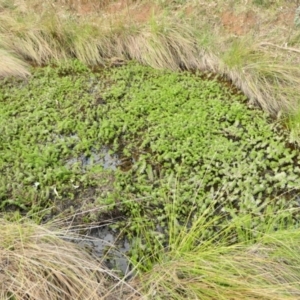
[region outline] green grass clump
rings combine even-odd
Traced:
[[[156,262],[147,272],[141,273],[136,279],[136,285],[148,299],[230,299],[298,299],[300,294],[299,245],[299,231],[291,228],[284,230],[274,231],[265,229],[261,234],[260,238],[255,241],[245,236],[240,242],[233,245],[228,244],[228,239],[216,236],[203,242],[201,237],[206,228],[211,226],[213,222],[202,215],[189,230],[180,229],[174,230],[175,226],[170,223],[169,231],[170,235],[169,244],[165,250],[154,252],[150,255],[156,258]],[[242,222],[246,221],[242,216],[237,223],[233,223],[223,230],[228,233],[232,230],[232,226],[243,230]],[[137,266],[145,265],[146,257]]]

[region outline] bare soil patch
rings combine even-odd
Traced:
[[[255,12],[251,10],[249,11],[236,14],[235,12],[228,10],[227,10],[221,14],[221,21],[224,28],[228,31],[236,35],[242,35],[246,34],[253,29],[257,27],[259,23],[259,19]]]
[[[65,1],[65,5],[67,6],[79,16],[79,17],[92,15],[101,13],[106,14],[113,17],[125,19],[139,23],[147,22],[151,17],[152,14],[158,13],[158,6],[153,3],[147,3],[135,4],[130,1],[126,0],[114,1],[86,1],[83,0],[79,1]]]

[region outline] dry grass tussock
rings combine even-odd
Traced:
[[[3,49],[0,49],[0,79],[1,77],[12,76],[17,76],[24,77],[29,75],[30,73],[28,69],[29,66],[23,61],[10,53]]]
[[[29,62],[35,65],[42,65],[72,57],[76,57],[90,66],[107,64],[112,58],[133,59],[156,68],[183,69],[193,70],[198,69],[220,74],[231,81],[247,95],[252,103],[258,104],[265,110],[274,115],[280,112],[292,112],[299,108],[300,98],[300,57],[300,33],[291,20],[296,7],[296,3],[281,0],[275,1],[263,1],[264,6],[255,5],[255,1],[235,1],[233,6],[231,1],[189,1],[174,5],[174,1],[106,1],[64,0],[58,1],[50,0],[41,2],[36,0],[0,0],[0,48],[3,59],[3,76],[10,74],[23,76],[27,74],[23,61]],[[14,68],[10,68],[13,62]]]
[[[77,237],[61,230],[59,231],[48,230],[47,228],[28,222],[10,222],[0,219],[1,234],[0,255],[0,299],[8,299],[21,300],[28,299],[32,300],[51,299],[55,299],[59,300],[64,299],[109,299],[122,299],[123,295],[127,295],[130,300],[130,294],[134,292],[127,284],[117,277],[113,273],[102,266],[99,260],[89,254],[77,245],[66,240],[73,240],[79,237]]]

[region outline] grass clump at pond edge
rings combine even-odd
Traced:
[[[277,232],[272,229],[279,224],[271,211],[270,223],[265,223],[264,231],[259,232],[258,238],[254,239],[252,230],[243,226],[248,223],[247,217],[240,217],[223,229],[223,234],[216,233],[207,240],[202,239],[207,227],[213,226],[214,220],[201,216],[194,222],[192,227],[179,226],[174,213],[171,209],[168,228],[169,244],[151,253],[152,266],[145,272],[139,272],[130,280],[126,282],[111,271],[104,268],[100,260],[87,253],[85,249],[73,243],[93,239],[75,234],[77,229],[68,224],[66,228],[56,229],[55,225],[60,224],[60,219],[42,226],[25,219],[11,218],[1,218],[1,230],[2,242],[0,247],[1,279],[1,299],[22,299],[26,298],[34,299],[111,299],[241,299],[298,299],[300,291],[299,250],[299,231],[289,227],[285,229],[279,226]],[[149,257],[145,256],[141,261],[135,261],[134,270],[140,270]],[[239,231],[239,243],[230,244],[232,231]],[[186,224],[190,223],[188,218]]]
[[[3,215],[0,219],[1,231],[0,260],[0,299],[7,299],[21,300],[26,299],[34,300],[47,299],[112,299],[120,299],[120,294],[128,296],[136,292],[119,278],[116,274],[104,267],[100,259],[88,253],[85,249],[74,242],[84,240],[84,237],[72,233],[70,229],[56,229],[50,226],[45,226],[37,225],[31,221],[24,219],[8,221]]]
[[[270,299],[298,299],[300,291],[299,246],[299,231],[291,228],[287,230],[272,231],[266,230],[255,242],[247,238],[242,242],[231,245],[225,239],[213,238],[204,242],[201,238],[204,228],[211,226],[212,222],[204,217],[197,220],[192,228],[186,231],[177,227],[170,231],[172,243],[163,252],[151,253],[157,260],[148,271],[137,276],[135,286],[141,286],[140,291],[149,299]],[[234,225],[243,230],[243,226],[239,226],[246,220],[241,219]],[[233,227],[229,226],[225,231],[230,232]]]

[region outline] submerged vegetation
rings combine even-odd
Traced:
[[[74,1],[0,0],[0,209],[1,213],[0,276],[0,299],[298,299],[300,292],[299,249],[299,214],[300,158],[299,150],[300,58],[299,10],[295,2],[282,1],[239,1],[206,1],[205,5],[196,1]],[[107,226],[120,238],[130,242],[130,250],[126,255],[132,270],[123,276],[107,268],[110,252],[117,245],[110,245],[103,249],[104,257],[95,259],[88,246],[94,243],[89,235],[91,227]]]

